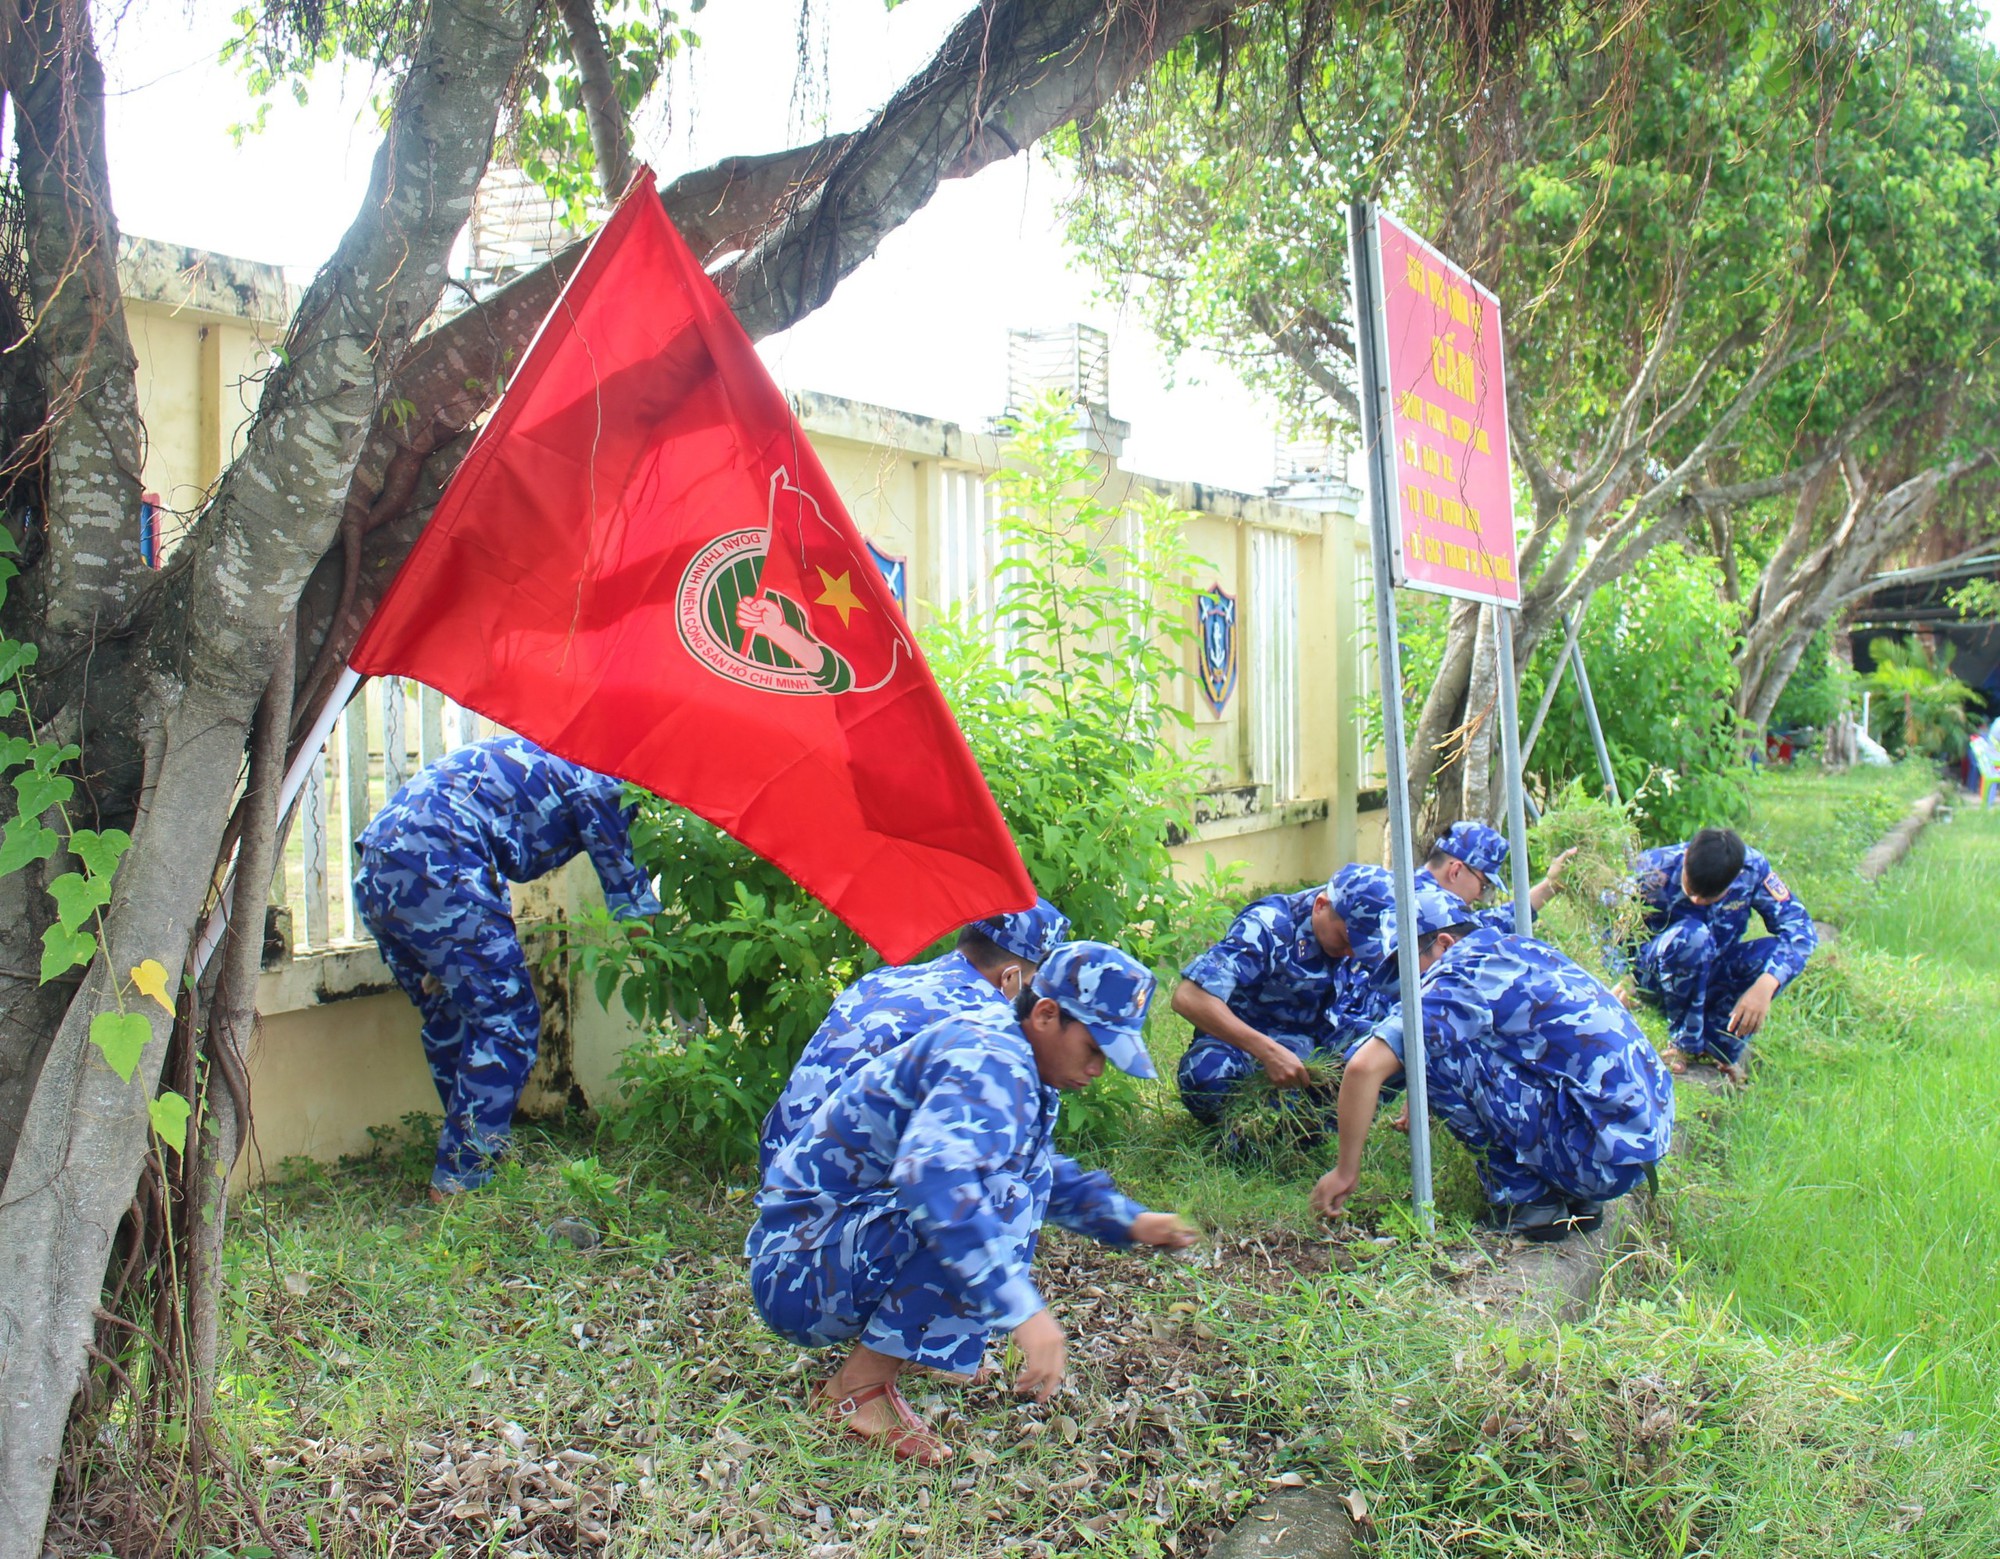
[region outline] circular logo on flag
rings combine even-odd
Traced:
[[[743,529],[722,535],[698,551],[685,570],[678,590],[676,616],[680,638],[691,655],[714,674],[751,688],[783,694],[842,693],[854,686],[854,669],[841,655],[814,637],[806,608],[781,593],[762,589],[767,530]]]

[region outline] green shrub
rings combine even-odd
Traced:
[[[928,659],[1040,892],[1072,917],[1075,936],[1116,942],[1164,973],[1217,934],[1234,894],[1233,873],[1214,868],[1192,889],[1176,880],[1167,842],[1171,829],[1188,827],[1204,768],[1182,703],[1189,581],[1198,563],[1183,541],[1184,517],[1151,492],[1121,510],[1100,500],[1100,468],[1074,445],[1074,411],[1051,401],[1020,418],[995,484],[1003,509],[992,621],[949,610],[921,636]],[[572,948],[602,1002],[616,997],[655,1038],[628,1051],[617,1072],[625,1101],[614,1132],[656,1131],[685,1141],[690,1156],[728,1163],[754,1155],[759,1123],[839,990],[879,961],[866,946],[783,874],[686,810],[646,797],[632,835],[639,864],[657,878],[664,912],[630,934],[601,916],[579,930]],[[1140,1105],[1137,1085],[1115,1072],[1064,1106],[1067,1139],[1114,1136]]]
[[[1594,699],[1622,796],[1630,800],[1645,843],[1683,839],[1700,827],[1728,825],[1743,816],[1747,802],[1744,730],[1732,707],[1738,680],[1732,658],[1739,630],[1740,608],[1724,600],[1716,561],[1673,544],[1655,549],[1628,575],[1593,596],[1581,633]],[[1599,770],[1572,674],[1564,678],[1530,762],[1552,790],[1580,777],[1593,792],[1600,786]],[[1553,670],[1563,639],[1559,630],[1540,646],[1522,680],[1520,699],[1529,719]]]

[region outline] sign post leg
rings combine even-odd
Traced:
[[[1622,806],[1622,800],[1602,730],[1580,644],[1566,614],[1565,627],[1570,636],[1569,648],[1588,727],[1604,782],[1604,788],[1614,805]]]
[[[1524,936],[1531,931],[1530,880],[1526,831],[1524,786],[1518,724],[1518,696],[1513,641],[1516,612],[1496,605],[1492,607],[1499,683],[1498,695],[1514,907],[1515,931]]]
[[[1389,399],[1385,344],[1380,341],[1381,271],[1372,204],[1358,201],[1350,206],[1350,278],[1355,308],[1362,436],[1366,465],[1391,853],[1398,927],[1400,1000],[1404,1016],[1404,1062],[1409,1111],[1412,1194],[1417,1223],[1428,1234],[1434,1226],[1424,1038],[1415,937],[1415,861],[1409,807],[1399,648],[1395,610],[1391,497],[1394,491],[1384,412]]]

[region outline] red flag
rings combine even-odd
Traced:
[[[411,675],[576,763],[638,783],[702,815],[784,870],[891,961],[906,960],[939,935],[984,915],[1030,906],[1036,896],[1005,824],[899,610],[820,463],[736,319],[668,221],[648,179],[629,195],[595,239],[357,646],[349,664],[364,675]]]

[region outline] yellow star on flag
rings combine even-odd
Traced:
[[[843,628],[848,626],[851,612],[869,610],[855,594],[851,586],[851,571],[835,576],[822,567],[815,566],[826,589],[816,600],[816,604],[831,606],[840,613]]]

